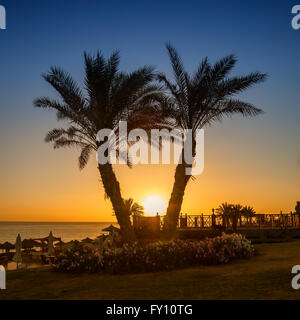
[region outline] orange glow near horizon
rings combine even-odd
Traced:
[[[184,197],[181,213],[196,214],[208,214],[223,202],[237,203],[253,206],[257,213],[270,213],[289,212],[295,209],[296,201],[300,201],[300,169],[297,159],[298,152],[292,143],[274,136],[270,141],[265,137],[268,143],[260,137],[264,128],[255,128],[252,121],[245,122],[241,128],[234,120],[205,131],[205,166],[203,174],[189,181]],[[104,198],[104,193],[94,154],[91,158],[87,166],[83,171],[79,171],[77,163],[78,152],[68,149],[53,151],[51,146],[42,141],[46,128],[33,128],[20,139],[18,135],[9,137],[10,144],[6,146],[1,162],[0,207],[0,221],[99,222],[116,221],[110,201]],[[132,198],[141,205],[148,195],[158,195],[168,204],[174,180],[175,164],[170,165],[136,165],[131,169],[124,165],[114,165],[115,173],[120,183],[123,199]],[[48,127],[55,127],[55,122]],[[285,152],[278,152],[281,148]]]

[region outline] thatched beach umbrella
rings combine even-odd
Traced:
[[[1,249],[6,251],[6,253],[10,253],[8,252],[16,247],[15,246],[9,242],[6,242],[0,246],[0,250]]]
[[[53,246],[57,247],[61,247],[66,244],[65,242],[61,241],[60,241]]]
[[[80,241],[83,243],[91,243],[94,241],[88,237]]]
[[[35,247],[42,247],[42,244],[32,239],[24,239],[22,242],[22,248],[27,249],[31,249]]]
[[[110,226],[103,229],[101,230],[103,231],[112,233],[115,232],[119,232],[120,230],[120,229],[116,227],[111,224]]]
[[[51,231],[48,238],[48,255],[50,256],[54,256],[55,254],[55,252],[53,244],[53,236],[52,231]]]
[[[17,264],[17,269],[18,267],[18,263],[21,263],[22,261],[21,249],[22,247],[21,237],[20,234],[18,234],[15,245],[16,252],[13,258],[13,262],[14,260]]]

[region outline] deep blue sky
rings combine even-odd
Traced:
[[[296,184],[299,192],[300,144],[300,128],[299,124],[300,112],[300,31],[293,30],[291,26],[291,10],[293,5],[300,4],[300,1],[279,0],[273,1],[220,1],[215,0],[179,1],[121,1],[71,0],[65,1],[53,0],[49,1],[33,0],[0,0],[0,4],[5,6],[7,11],[7,31],[0,30],[0,147],[2,151],[0,178],[3,188],[8,186],[9,173],[17,176],[26,170],[27,165],[38,160],[41,152],[52,154],[50,147],[43,144],[43,136],[46,131],[55,125],[55,118],[52,114],[35,109],[31,104],[34,99],[42,95],[54,95],[53,91],[42,81],[41,74],[47,71],[51,65],[61,66],[71,73],[80,84],[83,78],[83,50],[93,53],[99,49],[107,56],[115,49],[121,49],[121,70],[130,71],[145,64],[151,64],[170,75],[170,67],[164,44],[169,41],[178,49],[188,70],[193,71],[204,56],[208,56],[213,62],[225,55],[233,53],[238,57],[239,61],[234,73],[243,74],[254,71],[268,72],[269,78],[267,82],[248,91],[242,97],[265,110],[265,116],[250,120],[244,120],[237,117],[235,121],[226,121],[207,134],[207,149],[221,148],[221,137],[225,139],[229,149],[236,152],[248,144],[252,146],[250,155],[253,170],[260,167],[260,174],[269,170],[269,184],[275,175],[278,179],[278,183],[284,179],[287,186],[294,183],[290,188],[294,191]],[[245,142],[233,141],[237,135]],[[18,161],[24,164],[16,169]],[[263,163],[258,163],[259,159],[263,159]]]
[[[156,65],[159,69],[168,72],[169,66],[164,45],[167,40],[176,46],[183,57],[188,70],[195,68],[200,59],[207,55],[212,61],[226,54],[233,53],[237,55],[240,61],[236,71],[240,73],[257,70],[269,73],[271,78],[264,88],[265,94],[269,88],[275,94],[283,95],[285,99],[292,99],[298,91],[297,86],[299,82],[299,67],[300,32],[291,29],[291,9],[295,1],[200,1],[111,1],[77,0],[61,1],[28,1],[0,0],[0,4],[5,5],[7,10],[7,31],[0,31],[0,68],[1,112],[9,113],[7,109],[16,108],[22,100],[19,112],[29,113],[25,106],[41,91],[46,90],[39,75],[53,64],[62,66],[71,72],[80,81],[82,73],[82,54],[84,50],[91,52],[101,49],[107,55],[116,48],[121,50],[123,70],[129,70],[147,63]],[[258,90],[261,99],[265,99],[265,95]]]

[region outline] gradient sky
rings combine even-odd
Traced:
[[[300,85],[300,32],[291,28],[291,8],[298,1],[173,1],[76,1],[32,1],[0,0],[7,10],[7,31],[0,30],[0,145],[1,149],[0,172],[0,221],[110,221],[114,219],[109,201],[105,200],[94,156],[86,168],[81,173],[77,166],[77,152],[68,150],[53,151],[52,146],[42,142],[48,129],[58,126],[54,113],[33,108],[32,102],[36,97],[44,95],[56,97],[54,91],[45,84],[40,75],[48,70],[51,65],[61,66],[71,73],[78,82],[83,83],[83,50],[93,53],[99,49],[107,56],[115,49],[121,49],[121,70],[130,71],[145,64],[151,64],[170,75],[170,66],[164,44],[169,41],[179,50],[188,71],[194,70],[203,57],[208,56],[212,62],[232,52],[240,59],[233,74],[243,74],[258,70],[269,74],[268,81],[249,90],[240,97],[264,109],[265,114],[253,119],[246,119],[236,116],[205,130],[205,172],[187,186],[182,211],[193,214],[208,213],[222,202],[226,201],[252,205],[260,213],[291,211],[300,197]],[[149,195],[157,194],[168,200],[173,183],[174,165],[149,166],[139,165],[130,170],[124,166],[115,167],[121,185],[124,198],[131,197],[140,202]]]

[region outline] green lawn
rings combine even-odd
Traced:
[[[61,274],[48,270],[9,271],[7,275],[7,291],[0,291],[0,299],[300,299],[300,290],[296,291],[291,288],[291,267],[300,263],[300,241],[294,242],[256,245],[258,254],[250,260],[239,260],[227,265],[209,266],[166,272],[132,275],[115,276],[105,275],[79,275]]]

